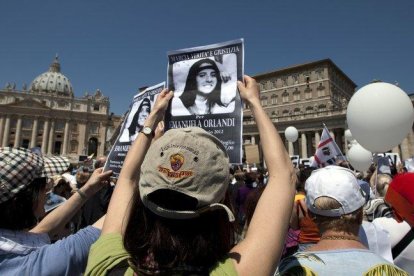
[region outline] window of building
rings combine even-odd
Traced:
[[[300,115],[301,111],[300,112],[300,108],[295,108],[293,113],[295,114],[293,115]]]
[[[71,131],[74,132],[78,132],[78,124],[76,123],[72,123],[71,126]]]
[[[79,110],[81,109],[81,105],[79,104],[75,104],[74,107],[74,109]]]
[[[275,94],[274,93],[271,97],[271,104],[273,105],[277,104],[278,100],[278,96]]]
[[[287,110],[283,110],[282,115],[284,116],[288,116],[289,115],[289,111]]]
[[[295,101],[299,101],[300,99],[300,92],[296,87],[296,89],[293,93],[293,100]]]
[[[316,75],[318,80],[322,80],[324,77],[324,71],[321,67],[320,69],[315,70]]]
[[[282,85],[284,87],[288,85],[288,81],[287,77],[281,77]]]
[[[305,112],[308,113],[312,113],[314,111],[312,106],[308,106],[308,108],[307,106]]]
[[[99,111],[100,109],[100,105],[98,104],[94,104],[93,109],[95,111]]]
[[[293,85],[294,84],[298,84],[299,82],[299,74],[295,73],[296,74],[292,74]]]
[[[78,150],[78,142],[76,140],[72,140],[70,143],[70,151],[71,153],[75,153],[76,154]]]
[[[326,105],[322,104],[318,106],[318,109],[320,112],[328,110],[326,108]]]
[[[89,125],[89,129],[90,133],[97,134],[99,130],[99,123],[92,123]]]
[[[283,94],[282,95],[282,99],[283,103],[285,103],[289,101],[289,95],[287,91],[285,90]]]
[[[318,91],[318,97],[322,97],[325,96],[325,89],[320,89],[316,90]]]
[[[276,117],[277,116],[277,112],[276,111],[272,111],[271,115],[272,117]]]
[[[63,131],[65,126],[65,122],[60,120],[56,122],[55,125],[55,130],[58,131]]]
[[[305,92],[305,99],[307,99],[307,100],[312,98],[312,93],[311,89],[306,89]]]
[[[266,106],[267,104],[267,97],[263,96],[261,98],[261,104],[262,106]]]
[[[22,119],[22,128],[25,129],[31,129],[32,127],[32,120],[30,119]]]

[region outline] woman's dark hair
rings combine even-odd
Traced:
[[[217,82],[216,86],[212,92],[208,96],[208,105],[209,111],[213,105],[216,104],[220,106],[224,106],[221,100],[221,85],[222,81],[220,76],[220,72],[214,60],[208,59],[202,59],[193,64],[190,69],[186,82],[184,90],[180,97],[179,97],[186,108],[191,107],[195,103],[196,95],[198,90],[196,77],[199,72],[207,67],[199,67],[203,64],[209,64],[215,72],[216,74]]]
[[[246,222],[247,226],[249,226],[254,213],[258,202],[265,188],[265,186],[262,186],[253,190],[247,195],[245,205]]]
[[[141,113],[143,106],[148,106],[150,111],[151,109],[151,103],[149,99],[148,98],[144,98],[141,103],[133,117],[130,126],[128,127],[129,135],[131,136],[135,134],[136,132],[136,127],[138,126],[138,122],[139,114]]]
[[[0,228],[11,230],[19,231],[32,228],[37,224],[37,218],[35,214],[35,211],[37,207],[39,197],[41,192],[45,193],[46,182],[46,178],[37,178],[32,181],[27,187],[22,190],[13,198],[5,202],[0,204]]]
[[[131,256],[131,261],[140,273],[145,273],[152,274],[156,272],[167,275],[174,271],[180,270],[200,273],[201,270],[208,275],[208,271],[220,260],[226,256],[234,244],[234,223],[229,222],[226,212],[219,210],[203,213],[200,217],[192,219],[170,219],[158,216],[145,207],[140,198],[138,190],[135,190],[132,205],[132,207],[124,237],[124,246]],[[176,209],[185,209],[184,205],[188,202],[188,206],[194,206],[193,198],[186,200],[182,197]],[[161,193],[156,196],[160,201],[172,196]],[[227,196],[224,203],[228,206],[229,200]],[[171,200],[168,207],[173,208]]]

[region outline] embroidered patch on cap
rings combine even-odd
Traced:
[[[160,166],[158,167],[158,171],[166,175],[167,177],[172,178],[178,178],[176,179],[182,178],[189,177],[193,175],[193,171],[189,170],[185,170],[179,171],[180,167],[181,168],[185,161],[184,156],[178,153],[171,155],[169,159],[172,170],[169,170],[171,169]]]

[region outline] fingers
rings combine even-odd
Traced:
[[[112,170],[107,170],[109,171],[102,172],[99,176],[101,180],[105,179],[109,179],[113,172]]]
[[[247,75],[244,75],[244,81],[246,85],[246,88],[252,88],[256,86],[257,84],[256,85],[256,80]]]

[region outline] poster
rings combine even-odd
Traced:
[[[146,119],[150,113],[153,106],[158,95],[165,87],[165,82],[147,88],[135,96],[126,115],[121,127],[120,132],[107,158],[104,168],[104,170],[113,170],[113,177],[118,178],[122,166],[127,153],[132,143],[136,138],[141,130]]]
[[[195,126],[202,128],[219,138],[227,150],[231,163],[240,164],[242,160],[242,103],[237,88],[237,80],[242,80],[244,72],[244,48],[243,39],[205,46],[172,51],[168,53],[168,89],[175,92],[166,115],[166,129],[190,127]]]

